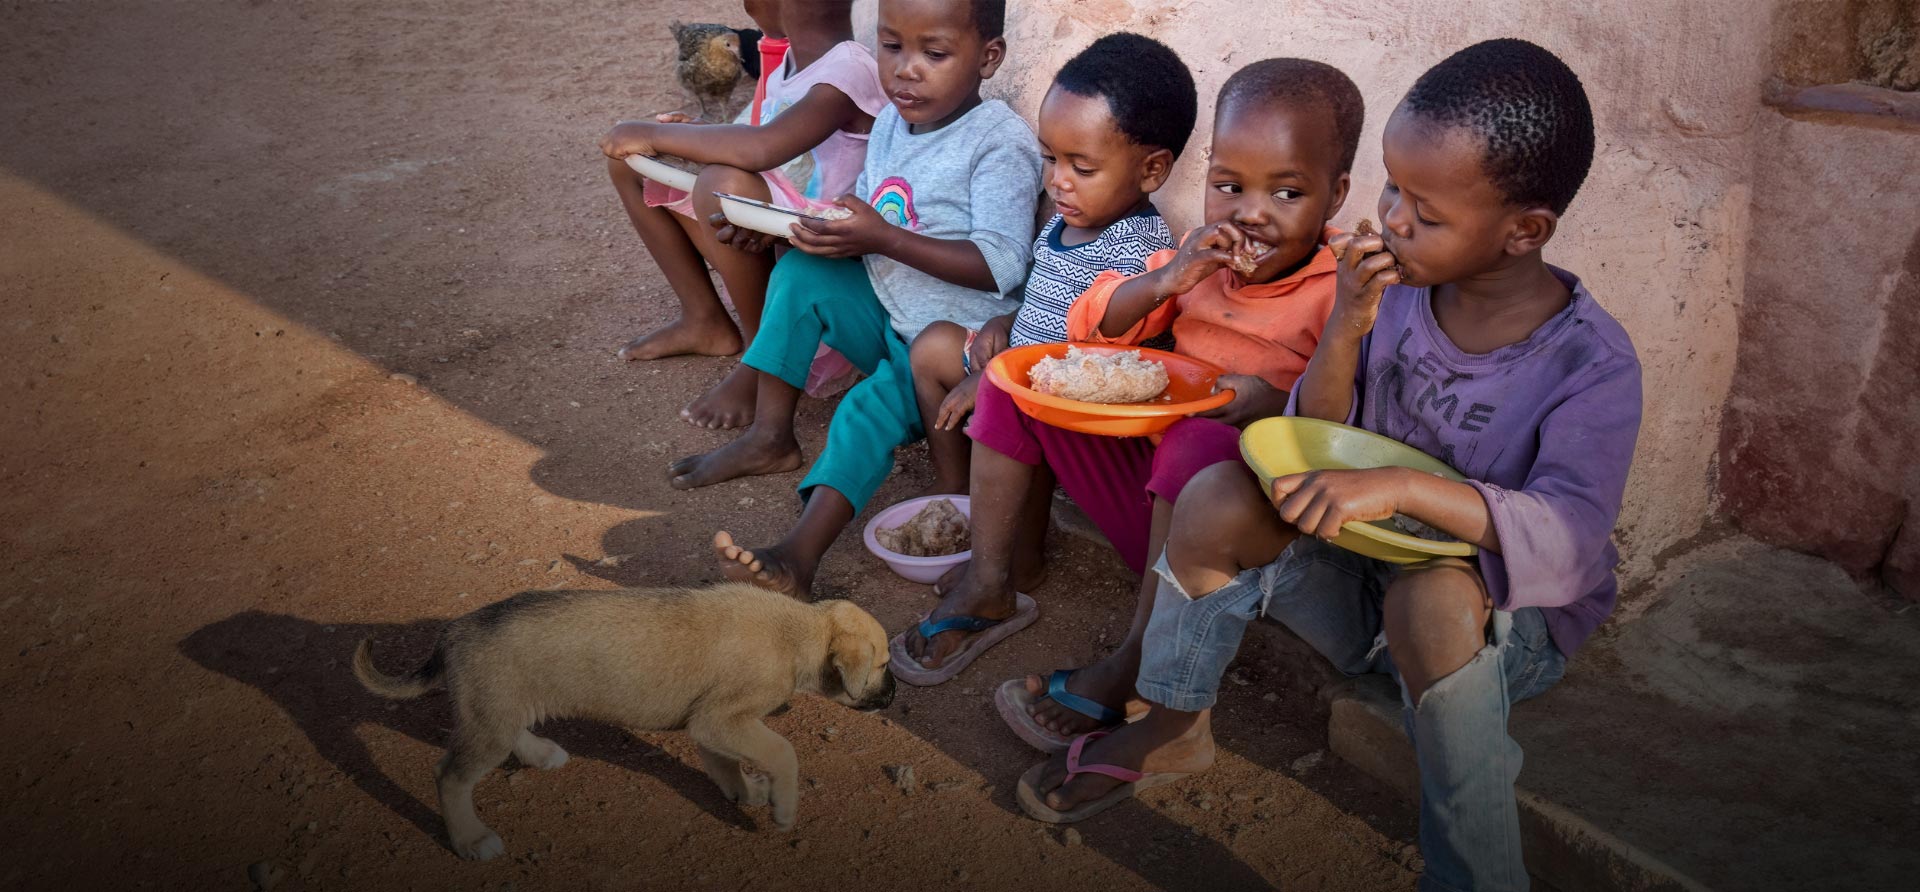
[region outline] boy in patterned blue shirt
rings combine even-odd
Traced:
[[[962,429],[987,360],[1007,347],[1067,340],[1067,311],[1102,271],[1139,274],[1148,255],[1176,246],[1169,229],[1148,197],[1163,185],[1197,122],[1197,93],[1190,71],[1172,50],[1151,38],[1124,32],[1103,37],[1062,66],[1041,106],[1038,121],[1046,190],[1057,211],[1033,244],[1033,265],[1018,312],[994,318],[976,332],[951,321],[931,324],[912,342],[911,355],[914,385],[935,471],[934,493],[968,493],[970,442]]]

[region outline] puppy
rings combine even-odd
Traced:
[[[725,584],[704,589],[527,592],[476,610],[447,624],[426,663],[406,676],[385,676],[373,666],[371,637],[361,642],[353,659],[354,674],[371,693],[390,699],[413,699],[444,682],[455,705],[457,726],[438,771],[438,793],[452,848],[463,858],[485,860],[503,853],[503,842],[477,817],[472,800],[473,786],[511,753],[526,765],[549,769],[563,765],[568,756],[555,742],[531,734],[529,726],[549,718],[584,717],[642,730],[687,730],[698,746],[705,770],[731,800],[751,806],[772,802],[773,822],[784,831],[795,823],[798,793],[797,759],[791,745],[760,721],[799,692],[814,693],[859,710],[884,709],[893,699],[896,684],[888,668],[887,634],[870,614],[848,601],[832,600],[809,604],[746,584]],[[771,777],[743,772],[741,760],[751,760]]]

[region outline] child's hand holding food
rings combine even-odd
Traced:
[[[848,193],[834,203],[848,215],[836,219],[806,217],[793,224],[790,240],[794,247],[813,255],[838,258],[857,257],[872,253],[884,253],[900,229],[889,222],[870,205]]]
[[[966,377],[948,393],[941,403],[934,425],[936,429],[946,431],[958,430],[962,422],[974,409],[978,385],[981,375],[977,371]]]
[[[1203,417],[1220,421],[1241,429],[1255,420],[1284,414],[1289,395],[1287,391],[1280,390],[1258,376],[1229,374],[1220,376],[1215,382],[1214,393],[1230,389],[1234,394],[1233,400],[1224,405],[1198,414]]]
[[[1388,519],[1400,510],[1400,498],[1407,486],[1405,475],[1412,472],[1398,466],[1356,470],[1319,470],[1279,477],[1274,480],[1269,495],[1282,520],[1295,526],[1304,534],[1330,541],[1338,535],[1347,522],[1362,522]]]
[[[1335,306],[1327,327],[1328,332],[1345,332],[1358,337],[1372,330],[1385,287],[1401,280],[1397,259],[1388,251],[1383,238],[1374,232],[1370,221],[1362,220],[1351,233],[1344,233],[1333,238],[1328,245],[1338,261]]]
[[[1248,240],[1233,223],[1223,221],[1202,227],[1185,240],[1172,260],[1154,273],[1158,278],[1157,296],[1162,300],[1191,291],[1222,268],[1233,267],[1235,255]]]

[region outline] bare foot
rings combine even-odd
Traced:
[[[1138,654],[1129,659],[1117,652],[1097,662],[1074,671],[1067,679],[1066,687],[1069,692],[1126,714],[1133,714],[1146,708],[1144,702],[1137,699],[1133,683],[1138,673]],[[1030,702],[1029,713],[1039,725],[1062,736],[1073,736],[1106,727],[1093,718],[1059,704],[1047,696],[1049,677],[1030,675],[1024,679]]]
[[[738,365],[720,382],[680,411],[681,417],[697,427],[709,429],[733,429],[748,426],[753,422],[758,372],[744,365]]]
[[[731,580],[748,583],[803,600],[811,600],[810,588],[816,569],[792,556],[778,546],[750,549],[737,545],[728,531],[720,531],[714,535],[713,546],[725,576]]]
[[[1081,764],[1113,765],[1148,773],[1196,773],[1211,768],[1216,753],[1206,713],[1171,713],[1156,709],[1141,721],[1124,726],[1083,746]],[[1034,789],[1050,809],[1064,812],[1101,797],[1121,785],[1122,781],[1102,774],[1084,773],[1067,780],[1066,752],[1051,758]]]
[[[780,473],[794,470],[801,466],[802,456],[798,444],[789,437],[779,441],[756,433],[756,429],[750,428],[733,441],[710,452],[682,458],[670,466],[670,486],[684,490],[710,485],[745,476]]]
[[[1043,585],[1046,578],[1046,569],[1043,562],[1036,560],[1030,563],[1022,561],[1011,570],[1009,582],[1014,591],[1030,594]],[[972,562],[968,561],[953,566],[936,581],[932,589],[934,595],[943,598],[969,584]]]
[[[932,621],[955,615],[970,616],[996,620],[1011,617],[1018,609],[1013,590],[978,594],[969,586],[942,599],[927,618]],[[906,633],[905,643],[908,654],[925,669],[938,669],[949,658],[963,649],[967,639],[978,632],[955,630],[938,633],[931,642],[921,637],[916,625]]]
[[[722,322],[700,323],[681,318],[630,342],[618,352],[619,358],[629,361],[643,361],[688,354],[718,356],[730,356],[742,350],[741,336],[730,320]]]

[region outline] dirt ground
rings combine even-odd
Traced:
[[[879,716],[804,698],[769,724],[796,744],[805,780],[798,829],[772,833],[764,809],[735,809],[708,783],[684,737],[562,722],[551,733],[577,757],[557,773],[496,772],[477,791],[481,814],[505,839],[509,855],[488,865],[460,862],[443,845],[430,776],[450,719],[443,696],[396,706],[364,694],[346,669],[353,644],[374,633],[393,663],[423,654],[437,621],[523,589],[704,581],[717,578],[706,543],[717,524],[761,541],[793,518],[795,473],[680,494],[665,485],[666,462],[724,441],[674,417],[730,360],[687,359],[626,366],[613,350],[669,313],[673,300],[621,215],[593,143],[611,119],[679,104],[666,68],[668,18],[741,21],[737,5],[703,2],[140,2],[0,4],[0,408],[0,641],[10,655],[0,690],[6,744],[0,760],[0,884],[8,888],[250,888],[363,888],[1072,888],[1406,889],[1414,882],[1408,807],[1320,752],[1321,731],[1262,691],[1278,681],[1257,653],[1241,662],[1220,713],[1224,752],[1214,771],[1062,833],[1019,814],[1012,783],[1037,758],[994,717],[990,693],[1002,678],[1087,661],[1123,634],[1134,580],[1098,545],[1056,534],[1041,621],[941,689],[908,689]],[[855,599],[896,630],[931,603],[926,589],[894,578],[848,534],[828,557],[822,593]],[[924,453],[910,451],[880,505],[927,482]],[[807,402],[802,442],[817,449],[830,405]],[[902,791],[885,769],[912,765],[918,783]]]

